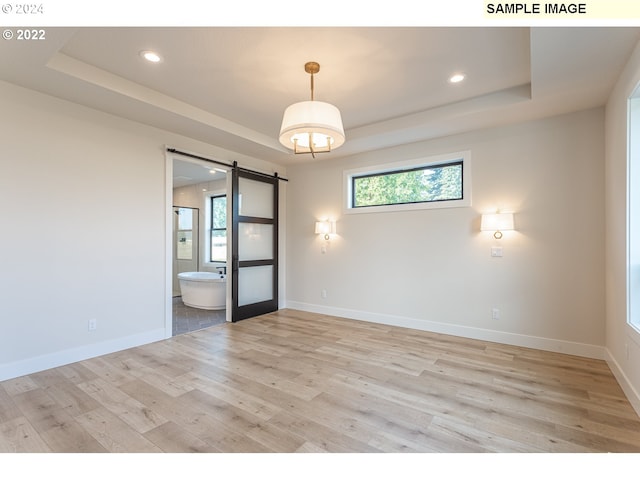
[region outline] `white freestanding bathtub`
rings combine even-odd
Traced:
[[[188,306],[201,309],[214,310],[226,309],[226,275],[218,273],[208,272],[183,272],[178,274],[183,303]]]

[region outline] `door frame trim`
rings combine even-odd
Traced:
[[[173,216],[173,165],[174,155],[168,151],[165,150],[165,235],[165,290],[164,294],[165,302],[165,314],[164,331],[165,339],[172,337],[173,313]]]

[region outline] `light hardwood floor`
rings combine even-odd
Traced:
[[[222,325],[0,383],[0,452],[640,452],[640,419],[630,405],[605,362],[547,352],[289,310],[282,311],[233,324]]]

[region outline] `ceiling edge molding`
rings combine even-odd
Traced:
[[[378,148],[382,148],[405,142],[416,142],[454,133],[458,133],[463,130],[467,120],[480,115],[488,115],[494,110],[500,109],[531,100],[531,83],[517,86],[465,100],[429,109],[412,114],[348,130],[347,135],[347,141],[342,148],[347,152],[351,147],[357,149],[363,148],[364,144]]]
[[[202,124],[279,152],[287,152],[276,139],[228,120],[224,118],[131,81],[58,52],[45,64],[48,68],[96,86],[189,119]]]

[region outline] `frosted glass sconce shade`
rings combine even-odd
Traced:
[[[315,224],[315,233],[323,235],[326,240],[329,240],[331,234],[335,234],[335,222],[327,221],[316,221]]]
[[[514,213],[495,213],[493,214],[483,214],[481,221],[481,231],[494,231],[494,238],[498,239],[502,237],[502,232],[505,231],[514,230]]]

